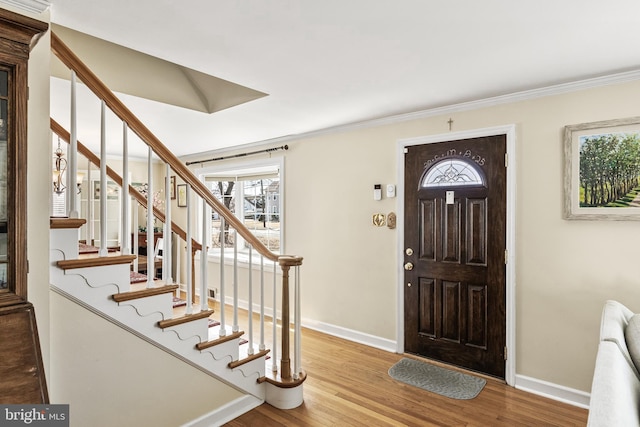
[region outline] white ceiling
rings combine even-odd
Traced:
[[[51,0],[51,22],[269,94],[263,98],[211,114],[202,113],[123,95],[118,95],[172,151],[179,156],[268,140],[388,116],[422,110],[627,71],[640,70],[640,1],[636,0],[369,0],[188,0]],[[52,79],[51,115],[63,124],[67,125],[69,97],[64,80]],[[80,104],[80,140],[90,145],[97,143],[99,124],[85,129],[84,121],[99,123],[98,105]],[[117,147],[121,133],[119,125],[110,134],[109,144]]]

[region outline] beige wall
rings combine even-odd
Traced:
[[[193,367],[55,293],[51,293],[51,332],[52,350],[51,361],[52,369],[49,386],[52,403],[70,403],[72,426],[177,426],[198,418],[242,396],[241,393]]]
[[[48,265],[49,255],[49,215],[42,215],[41,212],[49,212],[49,198],[51,194],[51,172],[52,158],[48,149],[50,139],[49,122],[49,77],[48,66],[50,55],[50,38],[48,33],[45,33],[30,53],[28,82],[30,94],[28,106],[27,201],[27,244],[29,268],[28,279],[28,300],[34,304],[46,377],[50,374],[49,327],[49,278],[48,269],[39,266]],[[49,22],[49,12],[38,15],[28,15],[31,17],[45,22]],[[25,13],[18,10],[3,6],[18,13]]]
[[[616,221],[568,221],[562,219],[563,193],[563,154],[562,133],[564,125],[640,115],[636,97],[640,92],[640,82],[603,87],[439,116],[286,141],[290,148],[286,153],[286,247],[288,253],[303,256],[302,281],[302,317],[396,341],[397,309],[397,246],[401,231],[372,227],[371,214],[397,212],[397,198],[374,201],[372,196],[373,184],[397,184],[397,144],[400,139],[448,133],[448,119],[453,118],[453,132],[513,124],[516,128],[517,201],[516,206],[516,328],[517,356],[516,373],[578,390],[589,391],[595,357],[601,310],[605,299],[618,299],[635,311],[640,311],[637,241],[639,223]]]

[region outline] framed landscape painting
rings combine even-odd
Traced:
[[[564,218],[569,219],[600,220],[640,220],[640,117],[627,118],[565,126],[564,133],[564,189],[565,193],[564,208]]]

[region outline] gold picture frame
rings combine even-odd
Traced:
[[[176,195],[176,177],[175,175],[170,177],[170,198],[171,200],[175,200],[177,196]]]

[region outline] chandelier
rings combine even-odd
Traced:
[[[55,165],[53,171],[53,190],[55,194],[61,195],[67,187],[63,183],[63,175],[67,168],[67,160],[62,157],[63,153],[60,142],[60,138],[58,136],[58,146],[54,153],[55,154],[54,161]]]

